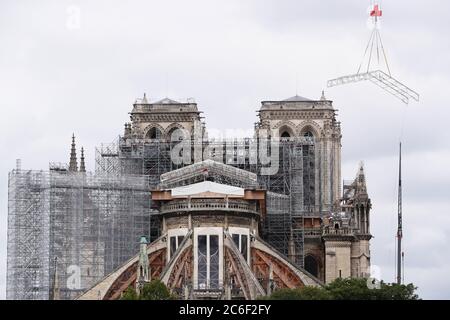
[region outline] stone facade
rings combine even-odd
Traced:
[[[263,101],[259,114],[259,121],[256,126],[256,133],[263,130],[267,130],[271,135],[283,138],[300,137],[313,137],[316,145],[315,163],[316,177],[316,184],[322,188],[316,188],[315,203],[321,206],[320,210],[328,211],[336,208],[341,194],[341,134],[340,123],[336,119],[337,110],[332,105],[332,101],[326,99],[323,93],[320,100],[312,100],[303,97],[297,96],[281,101]]]
[[[371,236],[369,231],[370,201],[367,194],[362,166],[355,180],[346,184],[342,191],[341,170],[341,127],[337,117],[337,111],[323,93],[319,100],[312,100],[297,95],[281,101],[263,101],[258,112],[259,120],[255,126],[255,137],[266,134],[284,140],[302,137],[314,139],[314,196],[308,216],[303,221],[295,220],[296,225],[303,224],[304,232],[304,244],[303,251],[305,268],[320,280],[328,282],[340,276],[367,277],[370,264],[370,255],[369,244]],[[141,99],[136,100],[131,113],[132,124],[125,124],[125,137],[132,137],[140,139],[155,139],[170,140],[174,129],[182,129],[187,134],[192,134],[197,129],[203,140],[206,136],[205,125],[201,121],[200,112],[194,102],[182,103],[167,98],[150,104],[145,96]],[[224,215],[193,217],[190,223],[197,224],[207,224],[212,227],[224,223]],[[186,226],[187,220],[180,217],[175,222],[167,217],[164,228],[172,227],[173,223]],[[328,224],[336,222],[342,225],[342,229],[336,230]],[[291,240],[289,257],[295,252],[294,241]],[[243,220],[238,223],[246,224]]]
[[[170,140],[173,132],[177,129],[185,131],[185,134],[193,134],[195,125],[202,131],[205,125],[201,122],[200,112],[195,102],[189,102],[183,103],[167,98],[151,103],[148,102],[146,95],[141,99],[137,99],[130,114],[131,123],[126,123],[125,128],[124,137],[143,139],[151,139],[155,140],[159,139]]]
[[[147,246],[145,239],[141,239],[141,249],[139,254],[115,273],[101,281],[82,295],[79,299],[118,299],[128,287],[133,286],[138,292],[146,282],[159,278],[173,293],[182,299],[255,299],[269,294],[277,288],[293,288],[305,286],[320,286],[321,282],[303,269],[296,266],[272,248],[259,237],[258,226],[265,207],[265,191],[254,189],[233,189],[240,194],[228,194],[229,186],[207,182],[202,182],[169,190],[153,190],[152,196],[162,219],[163,236]],[[236,207],[232,204],[234,200],[248,205]],[[224,201],[225,206],[211,204],[219,199]],[[188,201],[188,206],[179,206],[180,199]]]

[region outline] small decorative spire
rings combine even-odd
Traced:
[[[80,166],[80,170],[78,171],[82,172],[86,172],[85,164],[84,149],[85,148],[81,147],[81,151]]]
[[[136,286],[137,292],[139,295],[145,283],[151,281],[151,274],[149,268],[149,263],[147,249],[148,242],[146,237],[145,236],[141,236],[140,241],[140,250],[138,264],[137,274],[136,281],[137,285]]]
[[[363,194],[367,194],[366,181],[364,170],[364,165],[362,161],[361,160],[359,167],[358,173],[356,179],[356,184],[357,188],[356,189],[357,193]]]
[[[132,131],[131,127],[131,123],[125,123],[124,136],[126,138],[131,136]]]
[[[76,150],[75,137],[73,133],[72,140],[71,149],[69,167],[69,171],[75,172],[78,171],[77,161]]]
[[[148,101],[146,97],[146,93],[145,92],[142,100],[142,104],[148,104]]]
[[[327,100],[325,96],[324,90],[322,90],[321,101],[326,101]]]

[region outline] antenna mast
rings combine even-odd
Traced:
[[[402,248],[401,243],[403,234],[402,233],[402,192],[401,169],[401,141],[399,147],[399,173],[398,196],[398,219],[397,242],[397,246],[398,244],[397,251],[397,284],[401,284],[402,282]]]

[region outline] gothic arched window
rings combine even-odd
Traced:
[[[168,132],[167,137],[168,141],[178,141],[182,140],[186,138],[185,135],[184,129],[176,127],[174,127]]]
[[[311,255],[306,255],[305,258],[305,269],[311,274],[316,277],[318,277],[318,264],[316,259]]]
[[[152,127],[148,132],[146,138],[151,139],[160,139],[162,135],[161,131],[157,128],[156,127]]]
[[[313,138],[314,136],[312,132],[308,130],[309,131],[305,131],[303,134],[303,136],[309,138]]]
[[[279,134],[280,138],[284,139],[288,139],[295,136],[294,130],[288,125],[284,125],[279,128]]]

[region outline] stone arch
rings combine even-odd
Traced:
[[[181,124],[177,123],[172,123],[166,128],[164,132],[164,136],[165,140],[170,141],[171,141],[171,137],[175,130],[179,129],[181,130],[184,137],[185,138],[187,138],[189,134],[189,133]]]
[[[304,121],[297,126],[297,131],[299,136],[305,136],[303,135],[307,132],[311,132],[313,134],[314,138],[320,138],[322,131],[321,127],[314,121],[309,120],[305,120],[307,121]]]
[[[193,265],[193,247],[194,246],[190,245],[181,252],[177,257],[173,268],[170,273],[166,283],[167,287],[171,290],[180,291],[184,282],[188,283],[192,281],[193,270],[194,266]]]
[[[164,132],[164,128],[158,124],[154,123],[153,124],[149,124],[144,130],[144,135],[143,135],[145,139],[162,139],[163,137]],[[154,133],[156,133],[156,137],[151,137],[153,134],[152,130],[158,130]],[[159,138],[158,135],[158,131],[159,133]]]
[[[137,271],[139,262],[136,257],[134,262],[128,265],[126,269],[123,270],[115,276],[112,280],[104,296],[103,295],[103,300],[115,300],[119,299],[124,291],[130,287],[135,287],[137,278]],[[166,248],[161,248],[148,254],[149,266],[150,271],[151,269],[151,279],[155,279],[159,277],[166,263],[165,256],[166,258]]]
[[[294,123],[290,121],[286,120],[285,121],[281,121],[276,124],[273,128],[280,138],[281,137],[284,135],[284,137],[295,137],[296,135],[296,127]],[[287,133],[288,135],[288,136],[286,135]]]

